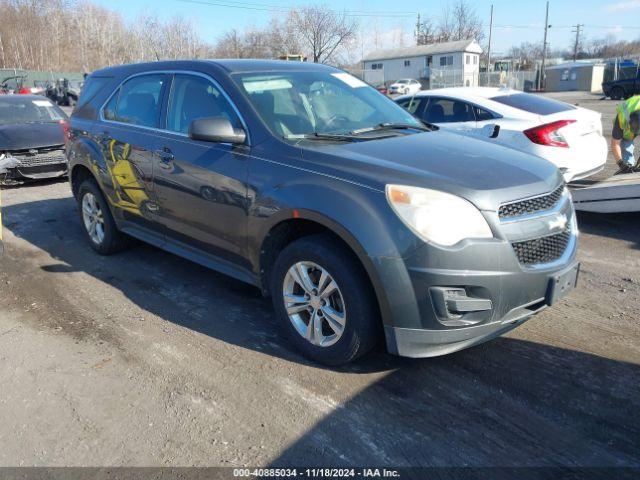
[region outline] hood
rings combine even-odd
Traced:
[[[63,145],[64,143],[64,133],[62,125],[58,123],[31,123],[27,124],[22,124],[0,125],[0,152],[7,151]]]
[[[555,165],[541,158],[500,146],[488,140],[473,138],[440,130],[439,131],[347,144],[328,144],[307,146],[302,150],[303,159],[314,164],[311,168],[382,191],[391,183],[415,186],[439,190],[463,197],[483,210],[495,210],[502,203],[550,192],[564,180]]]

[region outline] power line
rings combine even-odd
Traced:
[[[216,6],[246,10],[263,11],[278,13],[286,13],[296,7],[288,7],[265,4],[244,2],[192,0],[175,0],[180,2],[208,6]],[[343,12],[346,16],[361,17],[376,17],[399,18],[413,18],[417,14],[414,12],[400,12],[368,11],[346,10]]]

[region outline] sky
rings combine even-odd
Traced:
[[[367,16],[358,17],[364,29],[380,31],[386,47],[395,47],[394,43],[399,41],[398,31],[404,29],[406,33],[404,40],[405,46],[411,43],[417,14],[437,18],[445,6],[454,4],[456,0],[404,0],[400,1],[378,0],[274,0],[93,0],[105,7],[119,11],[126,20],[133,20],[141,14],[154,14],[164,19],[177,14],[193,21],[203,39],[212,43],[230,28],[242,30],[248,27],[260,27],[267,24],[270,17],[289,7],[315,3],[323,3],[336,10],[347,10],[356,14],[368,12]],[[622,40],[640,39],[640,0],[550,0],[549,22],[551,26],[548,38],[551,49],[566,48],[572,45],[575,38],[572,25],[583,24],[585,39],[600,38],[611,34]],[[467,0],[485,25],[485,36],[488,36],[491,3],[494,7],[492,50],[496,55],[506,54],[511,46],[526,42],[542,42],[546,0]],[[362,50],[371,50],[365,44]],[[233,8],[228,5],[234,5],[243,8]]]

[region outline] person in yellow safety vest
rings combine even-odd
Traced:
[[[640,170],[634,156],[634,139],[640,135],[640,94],[632,97],[617,107],[617,114],[614,120],[611,145],[613,155],[620,169],[617,173],[629,173]]]

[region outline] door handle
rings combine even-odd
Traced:
[[[168,163],[166,164],[173,162],[174,157],[172,151],[165,147],[155,151],[156,155],[160,156],[160,161],[163,163]]]

